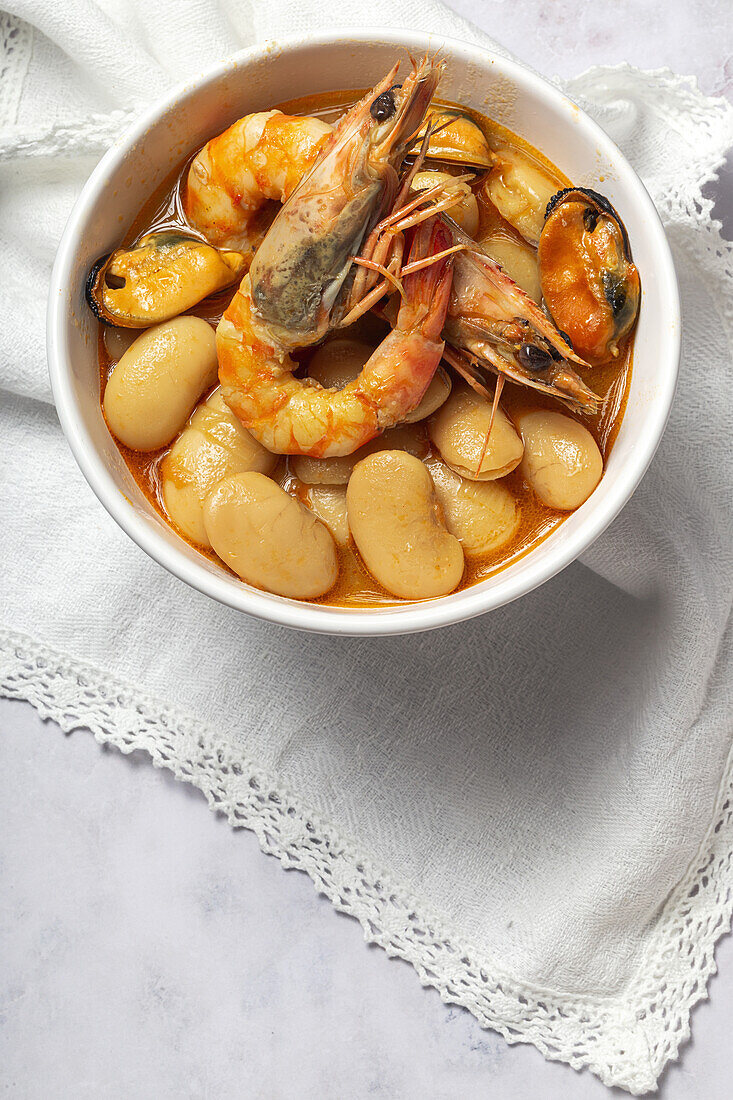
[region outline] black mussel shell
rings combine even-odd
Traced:
[[[111,327],[122,327],[114,324],[96,297],[96,293],[104,277],[104,271],[113,253],[107,253],[99,258],[90,269],[85,284],[85,297],[88,305],[94,315],[101,323]]]
[[[547,205],[545,212],[545,222],[560,204],[565,202],[585,199],[591,210],[596,210],[605,214],[613,219],[617,225],[622,237],[626,259],[631,260],[630,244],[626,227],[612,203],[602,194],[590,188],[576,187],[569,187],[560,190],[553,195]],[[589,230],[594,227],[588,226]]]

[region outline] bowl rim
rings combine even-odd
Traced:
[[[140,115],[103,156],[84,185],[65,226],[52,271],[47,312],[47,355],[52,392],[62,428],[77,463],[93,491],[117,524],[155,561],[187,584],[223,604],[271,622],[311,632],[349,636],[381,636],[419,632],[458,623],[507,604],[543,584],[573,562],[606,529],[628,501],[647,470],[662,437],[670,412],[678,379],[681,339],[679,294],[674,265],[659,214],[640,178],[609,136],[572,99],[524,64],[482,47],[452,37],[397,28],[374,31],[360,28],[294,36],[247,47],[172,88]],[[534,571],[493,575],[491,587],[479,582],[451,596],[377,608],[335,607],[273,596],[241,582],[236,587],[172,545],[129,503],[91,440],[75,396],[65,346],[68,312],[66,289],[71,283],[80,231],[89,209],[104,191],[107,175],[167,111],[237,68],[247,66],[277,52],[278,56],[307,48],[356,44],[385,44],[420,51],[433,51],[441,45],[472,56],[479,69],[492,65],[557,113],[559,108],[570,106],[585,138],[607,154],[620,181],[646,210],[645,224],[665,262],[655,274],[668,316],[666,369],[660,370],[643,435],[634,444],[634,456],[616,476],[602,505],[591,511],[581,525],[532,563]]]

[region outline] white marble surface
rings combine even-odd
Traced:
[[[0,711],[0,800],[3,816],[0,837],[0,1084],[14,1100],[242,1100],[433,1100],[495,1098],[499,1100],[605,1100],[610,1091],[588,1073],[545,1061],[533,1047],[508,1047],[499,1035],[483,1031],[466,1011],[444,1006],[434,991],[421,988],[410,966],[364,944],[357,922],[337,914],[301,872],[284,873],[277,860],[262,855],[254,837],[210,813],[200,793],[150,766],[146,756],[101,749],[85,730],[66,736],[23,704],[6,702]],[[711,999],[696,1012],[693,1042],[663,1079],[662,1100],[731,1100],[733,1001],[733,938],[717,951],[722,974],[711,981]]]
[[[482,1031],[467,1012],[442,1005],[435,991],[422,990],[411,968],[364,944],[357,923],[335,913],[302,873],[284,874],[277,861],[263,857],[253,837],[209,813],[200,793],[151,768],[146,757],[101,749],[85,731],[66,736],[52,723],[43,723],[28,705],[0,700],[0,1088],[15,1099],[177,1100],[181,1098],[335,1100],[372,1096],[403,1100],[494,1097],[504,1100],[591,1100],[621,1093],[563,1065],[548,1063],[531,1047],[508,1047],[499,1036]],[[454,0],[454,6],[544,73],[573,75],[593,64],[627,60],[646,68],[665,66],[697,75],[705,92],[733,97],[733,39],[730,0],[616,0],[602,6],[579,1]],[[661,1079],[661,1100],[728,1100],[733,1092],[733,938],[718,945],[719,974],[693,1018],[693,1040]],[[728,236],[733,236],[733,174],[728,167],[715,191]]]

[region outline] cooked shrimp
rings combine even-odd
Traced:
[[[462,246],[455,256],[453,287],[444,334],[449,345],[468,355],[468,363],[448,352],[448,360],[471,382],[472,366],[490,370],[501,377],[545,393],[586,411],[595,412],[600,404],[600,398],[588,388],[573,366],[588,366],[573,350],[566,337],[540,309],[535,302],[504,273],[501,267],[454,223],[443,215],[443,223],[455,246]]]
[[[391,208],[398,191],[398,170],[412,138],[421,125],[442,72],[442,65],[426,58],[414,65],[401,86],[394,83],[398,64],[366,96],[343,115],[312,168],[280,210],[256,254],[251,270],[251,297],[258,320],[286,350],[319,342],[342,313],[348,311],[348,294],[340,294],[362,243],[382,211]]]
[[[401,87],[394,84],[398,65],[341,119],[314,166],[283,207],[257,251],[253,264],[221,321],[216,334],[222,392],[228,404],[257,439],[273,451],[327,457],[348,454],[403,417],[418,404],[438,364],[443,345],[439,337],[449,294],[451,274],[448,264],[442,261],[403,288],[404,299],[395,329],[378,348],[356,380],[340,391],[325,390],[312,381],[295,379],[289,351],[319,342],[349,307],[350,297],[345,282],[364,238],[385,207],[391,207],[398,189],[398,170],[409,143],[422,122],[443,67],[426,59],[414,66]],[[444,228],[426,221],[413,239],[412,256],[415,261],[442,250],[437,245],[448,242]]]
[[[350,454],[386,429],[400,422],[419,404],[441,360],[444,344],[441,335],[450,294],[452,257],[439,260],[430,267],[404,278],[404,295],[395,326],[371,356],[356,379],[340,390],[324,388],[310,378],[298,379],[291,372],[298,366],[256,317],[248,275],[216,331],[222,394],[236,415],[260,443],[275,453],[332,457]],[[445,249],[449,238],[436,218],[416,229],[409,257],[414,262]]]
[[[189,170],[183,196],[183,204],[187,220],[214,245],[253,253],[264,233],[263,217],[269,200],[285,201],[314,163],[332,127],[318,118],[307,116],[292,116],[273,110],[244,116],[222,133],[208,142],[193,160]]]
[[[333,129],[317,118],[271,111],[246,116],[204,146],[190,167],[184,201],[187,217],[212,243],[248,251],[251,257],[264,234],[260,217],[268,199],[287,200],[312,168]],[[597,399],[570,366],[568,360],[581,364],[555,327],[472,241],[458,260],[449,317],[449,342],[469,354],[492,371],[581,407],[593,408]],[[287,255],[292,251],[294,226],[303,216],[303,204],[296,204],[289,219],[282,219],[280,238],[270,240],[270,255],[263,253],[259,267],[264,289],[255,292],[255,299],[264,302],[272,291],[267,279],[279,268],[283,289],[291,300],[302,295],[303,283],[290,275],[305,257]],[[307,238],[296,235],[296,253],[313,249],[317,232]],[[360,289],[368,291],[375,283],[375,277],[361,279]],[[453,241],[468,246],[468,238],[453,231]],[[308,198],[322,199],[318,188],[309,187]],[[333,163],[325,164],[324,180],[333,175]],[[477,312],[477,294],[482,300]]]

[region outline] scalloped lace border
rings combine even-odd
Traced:
[[[714,945],[729,926],[733,909],[733,751],[726,768],[712,824],[695,859],[665,905],[632,981],[622,995],[607,997],[566,994],[529,985],[507,975],[456,936],[449,926],[398,884],[379,872],[354,844],[278,784],[274,777],[232,751],[212,732],[176,710],[141,694],[87,663],[67,658],[15,632],[0,630],[0,696],[29,701],[43,717],[50,717],[65,731],[89,727],[98,742],[113,744],[125,754],[142,748],[155,765],[202,790],[211,808],[225,814],[231,825],[254,831],[264,852],[276,856],[286,868],[303,869],[337,909],[360,920],[366,940],[413,964],[423,985],[436,988],[444,1002],[466,1007],[483,1026],[500,1032],[509,1043],[532,1042],[547,1059],[565,1061],[577,1069],[587,1067],[605,1082],[639,1095],[654,1088],[663,1067],[689,1036],[690,1009],[706,995],[706,982],[715,971]]]
[[[230,750],[216,735],[180,712],[140,693],[90,664],[68,658],[17,633],[0,629],[0,695],[29,701],[42,716],[52,718],[64,731],[89,727],[98,742],[113,744],[125,754],[142,748],[154,763],[202,790],[212,808],[225,814],[232,826],[252,829],[265,853],[277,856],[285,867],[303,869],[337,909],[360,920],[366,940],[413,964],[423,985],[436,988],[444,1001],[466,1007],[483,1026],[500,1032],[509,1043],[533,1043],[546,1058],[588,1068],[604,1082],[640,1095],[653,1089],[662,1070],[690,1034],[690,1011],[706,994],[707,979],[715,972],[714,943],[729,928],[733,909],[733,749],[722,780],[712,823],[695,859],[665,903],[626,991],[613,997],[583,996],[544,989],[516,980],[459,938],[446,922],[372,865],[353,842],[304,806],[273,777]],[[695,224],[700,230],[695,259],[721,280],[731,276],[732,250],[711,220],[712,202],[701,194],[702,185],[715,177],[732,129],[728,105],[709,99],[702,111],[696,84],[664,71],[646,74],[634,70],[635,77],[666,87],[670,120],[683,113],[709,132],[712,146],[722,151],[718,163],[699,163],[696,184],[654,197],[667,218]],[[72,126],[56,126],[32,135],[13,125],[32,46],[31,29],[0,11],[0,40],[5,48],[0,80],[0,122],[5,156],[45,156],[60,151],[102,151],[134,111],[92,116]],[[588,81],[633,71],[626,65],[593,70],[565,84],[575,99],[593,90]],[[733,304],[722,305],[724,321],[733,332]]]

